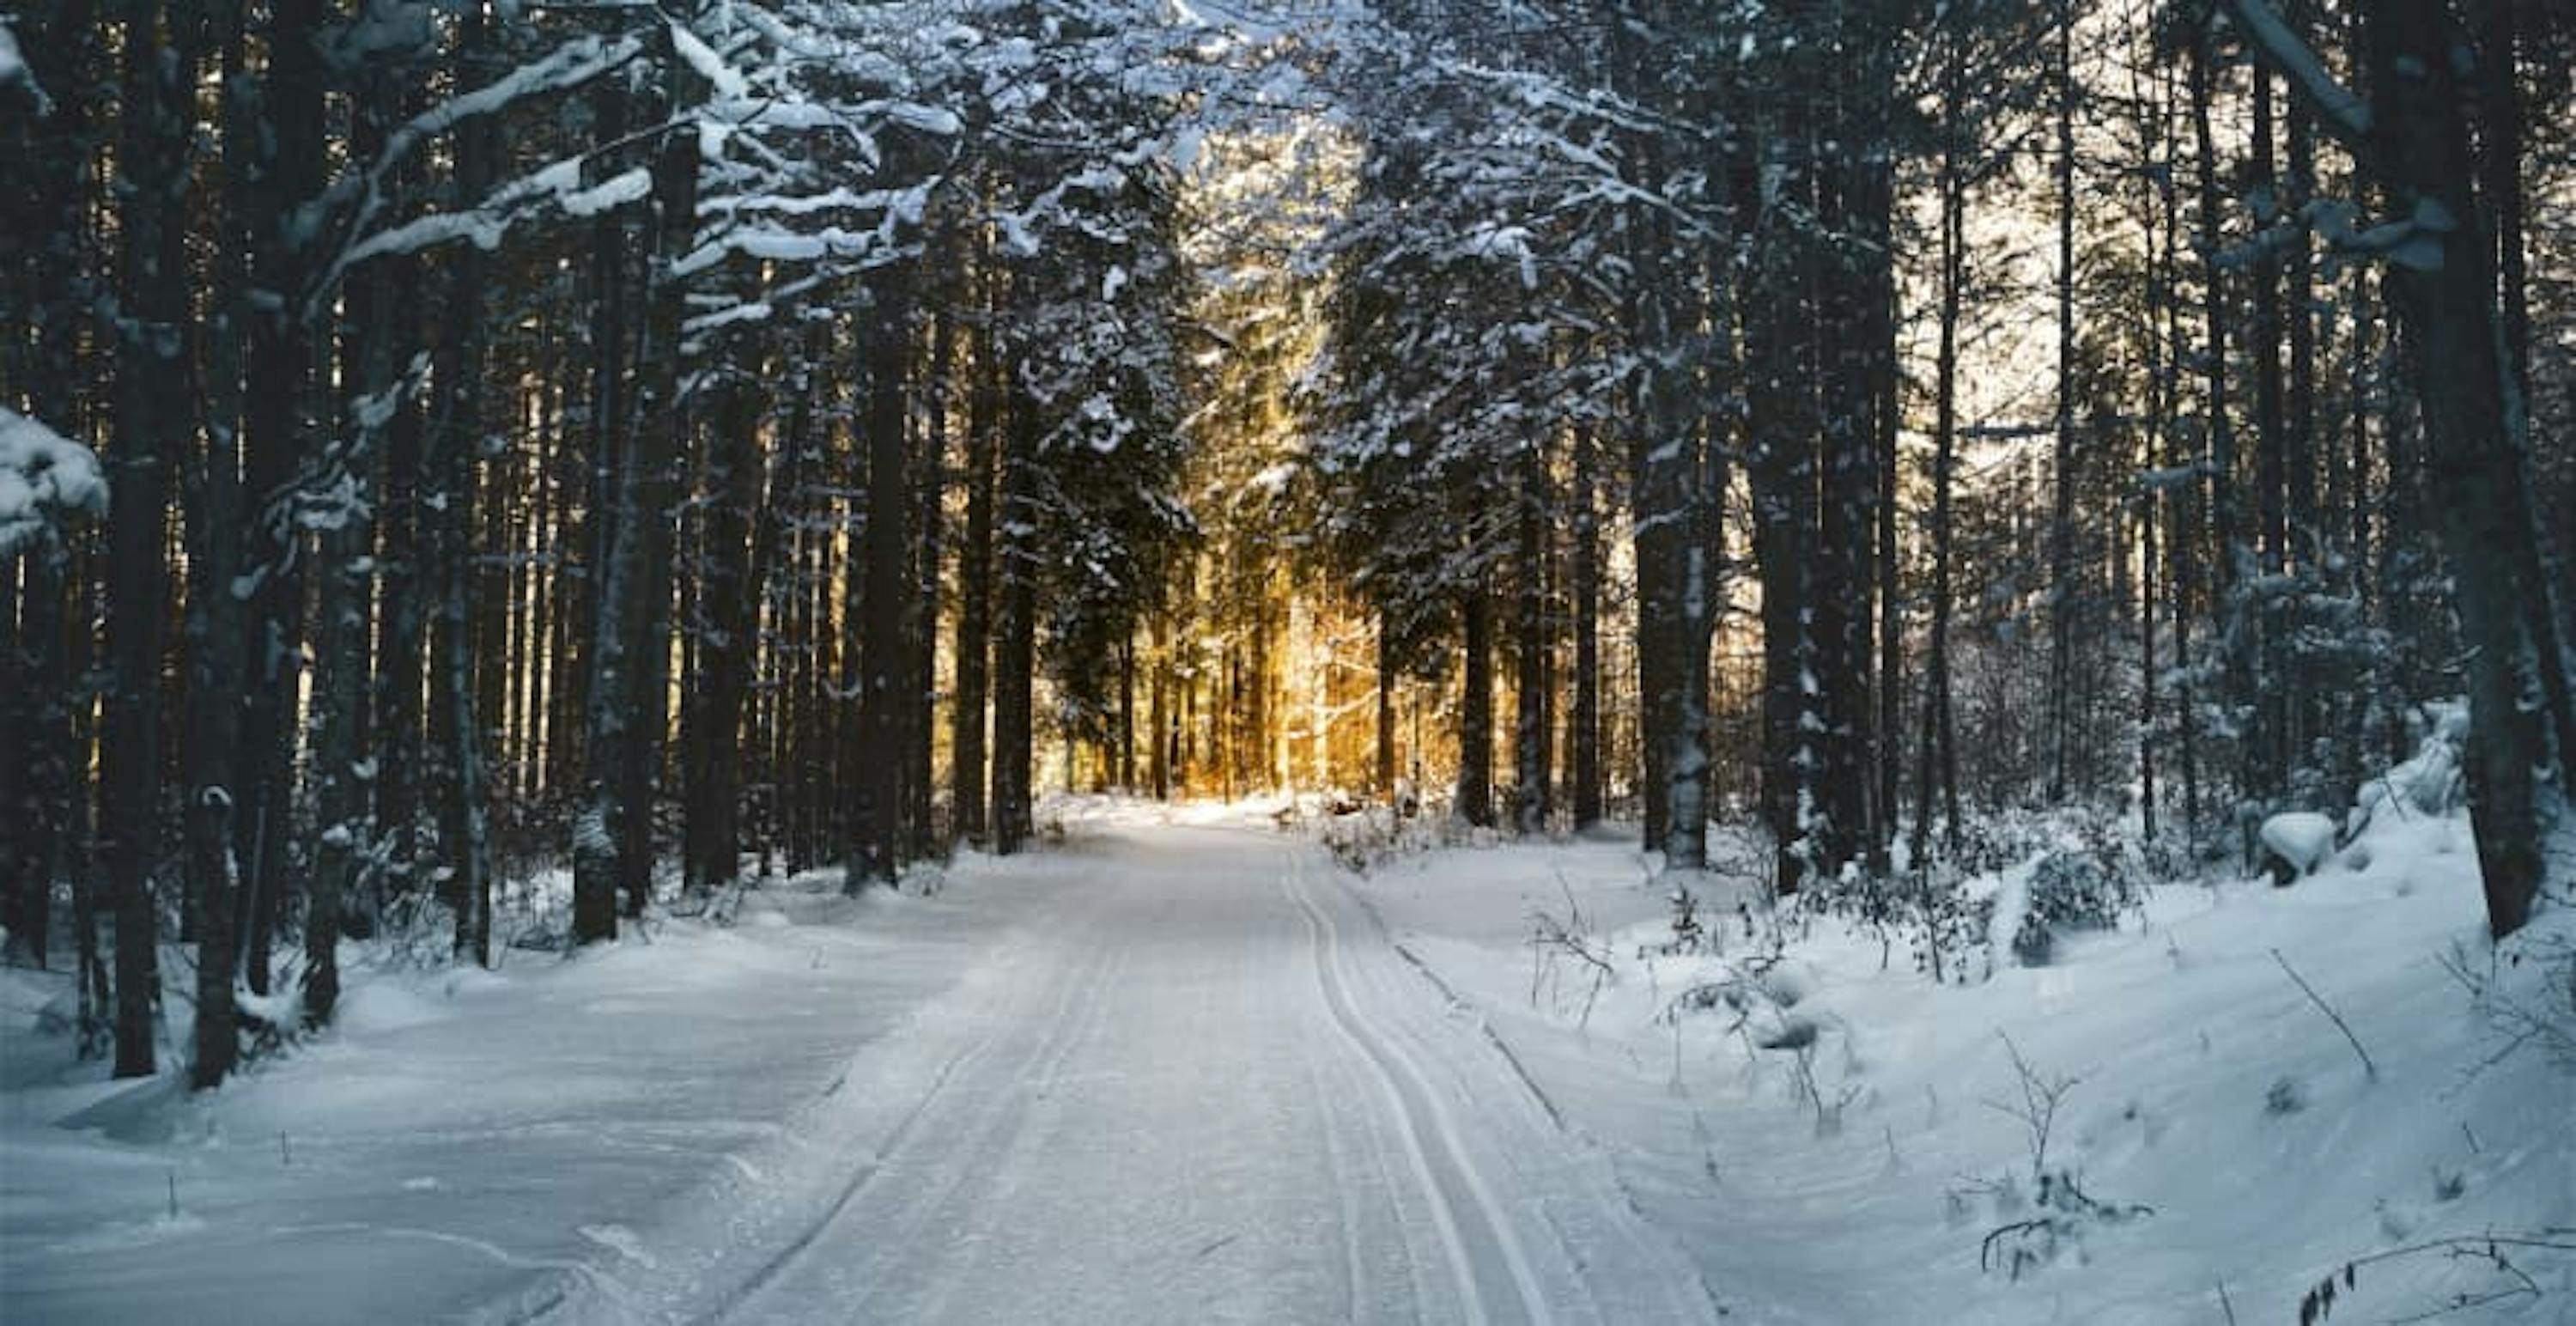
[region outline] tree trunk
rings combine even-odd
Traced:
[[[1545,832],[1552,809],[1552,732],[1547,703],[1551,687],[1548,664],[1554,647],[1547,612],[1546,579],[1551,510],[1547,479],[1547,456],[1545,446],[1532,444],[1522,460],[1521,490],[1518,501],[1515,616],[1516,681],[1514,831],[1524,837]]]
[[[2254,802],[2248,821],[2270,814],[2285,789],[2288,689],[2297,684],[2287,673],[2283,615],[2276,586],[2289,565],[2287,510],[2287,407],[2282,353],[2285,327],[2282,302],[2283,266],[2277,246],[2263,245],[2254,265],[2253,325],[2250,333],[2256,404],[2256,492],[2258,564],[2264,579],[2240,614],[2237,630],[2252,633],[2245,649],[2255,668],[2248,680],[2253,725],[2244,742],[2246,791]],[[2259,202],[2254,220],[2266,229],[2281,222],[2280,192],[2285,185],[2275,161],[2276,117],[2270,74],[2259,68],[2253,70],[2252,164]]]
[[[311,411],[312,319],[298,299],[253,320],[244,405],[246,496],[261,509],[246,531],[245,557],[251,585],[245,647],[250,679],[241,726],[246,787],[236,802],[236,825],[250,837],[243,857],[249,871],[241,926],[245,983],[255,994],[271,993],[271,944],[289,892],[297,728],[294,707],[306,595],[302,567],[286,523],[272,507],[283,500],[298,468],[318,449]],[[256,236],[255,286],[283,292],[303,289],[307,259],[295,230],[286,221],[291,209],[320,190],[324,153],[324,71],[316,41],[323,15],[321,0],[275,0],[270,6],[264,136],[274,153],[259,176],[266,194],[257,210],[271,221]]]
[[[2055,282],[2057,346],[2050,544],[2050,660],[2048,696],[2048,801],[2061,805],[2068,796],[2074,713],[2074,657],[2078,596],[2074,556],[2075,442],[2076,417],[2074,372],[2076,341],[2073,294],[2076,253],[2074,237],[2075,183],[2074,111],[2076,95],[2072,54],[2074,17],[2070,0],[2055,0],[2054,82],[2056,139],[2054,157],[2057,254]]]
[[[982,843],[987,835],[986,746],[994,566],[993,511],[995,500],[995,463],[1007,402],[1004,372],[995,337],[987,330],[977,341],[968,407],[964,484],[966,489],[965,526],[958,554],[960,597],[955,637],[951,772],[954,831],[969,842]]]
[[[2369,81],[2376,118],[2374,167],[2400,216],[2420,219],[2414,242],[2434,246],[2432,261],[2392,261],[2387,278],[2390,295],[2420,346],[2418,393],[2423,404],[2436,495],[2436,523],[2449,561],[2464,644],[2472,726],[2467,762],[2474,825],[2491,933],[2501,939],[2526,922],[2543,877],[2541,796],[2567,797],[2554,736],[2567,719],[2553,710],[2539,678],[2541,652],[2552,649],[2564,667],[2563,645],[2532,630],[2534,620],[2555,621],[2553,587],[2539,572],[2522,411],[2512,366],[2503,360],[2489,234],[2476,200],[2473,165],[2442,11],[2400,0],[2373,0],[2370,15]],[[2447,231],[2422,228],[2428,215],[2450,218]]]
[[[1381,604],[1377,614],[1375,684],[1375,782],[1378,795],[1393,799],[1398,777],[1397,740],[1394,699],[1396,680],[1395,640],[1389,610]]]
[[[194,82],[193,23],[172,15],[166,37],[160,0],[125,0],[123,141],[119,149],[122,247],[117,276],[121,308],[111,494],[108,662],[111,670],[102,765],[102,809],[115,923],[115,1076],[148,1076],[155,1071],[154,1023],[158,1002],[154,873],[159,857],[162,789],[159,731],[164,624],[170,587],[163,540],[170,477],[191,429],[186,365],[189,322],[186,252],[188,96]]]
[[[475,467],[484,434],[485,320],[482,294],[490,267],[480,249],[468,244],[450,254],[443,332],[434,371],[439,393],[422,469],[427,498],[421,505],[438,629],[430,690],[442,739],[436,809],[446,872],[443,893],[455,919],[454,952],[481,965],[490,966],[491,872],[485,815],[486,776],[482,722],[473,672],[472,553],[478,494]],[[486,117],[459,127],[455,187],[460,198],[479,199],[489,187],[498,150],[496,126]],[[489,57],[488,21],[479,7],[469,7],[460,19],[456,61],[462,78],[470,78],[475,64]]]
[[[2369,123],[2334,118],[2347,107],[2317,105],[2321,120],[2358,139],[2364,164],[2410,232],[2390,256],[2385,285],[2413,343],[2436,525],[2449,566],[2462,639],[2472,728],[2465,765],[2490,931],[2499,940],[2526,923],[2546,872],[2541,834],[2558,813],[2542,800],[2569,798],[2556,735],[2570,720],[2555,709],[2542,675],[2544,654],[2564,668],[2567,655],[2555,632],[2554,590],[2537,546],[2522,398],[2506,342],[2493,271],[2494,241],[2481,209],[2447,11],[2400,0],[2374,0],[2364,7]],[[2295,71],[2315,68],[2310,52],[2273,45],[2278,23],[2257,42],[2260,54]],[[2316,99],[2317,82],[2293,79],[2293,85]]]
[[[738,381],[731,386],[721,418],[710,431],[710,442],[719,460],[711,481],[718,497],[708,520],[709,568],[705,585],[707,613],[718,634],[705,644],[696,725],[702,734],[701,765],[693,774],[704,779],[691,821],[698,829],[697,874],[702,887],[719,888],[738,878],[741,846],[742,755],[740,739],[745,705],[760,644],[761,605],[772,600],[771,569],[778,557],[782,519],[765,493],[785,492],[795,481],[796,443],[791,438],[781,448],[777,481],[764,485],[758,435],[766,394],[755,381]]]
[[[910,851],[916,859],[944,853],[944,846],[935,820],[934,775],[937,684],[936,647],[942,590],[949,427],[948,403],[953,379],[955,326],[953,314],[943,305],[934,322],[925,384],[927,397],[917,458],[916,578],[907,631],[913,672],[906,701],[906,817],[911,829]],[[944,267],[956,266],[953,246]]]
[[[1599,627],[1601,578],[1597,490],[1597,447],[1591,427],[1584,425],[1575,429],[1573,462],[1574,508],[1571,562],[1574,672],[1569,729],[1572,819],[1577,830],[1590,827],[1602,818]],[[1382,712],[1381,730],[1392,726],[1392,712]]]
[[[1463,630],[1462,694],[1459,711],[1459,765],[1456,794],[1456,813],[1466,824],[1490,828],[1494,822],[1492,795],[1493,683],[1492,673],[1493,631],[1491,602],[1481,587],[1470,587],[1461,591]]]
[[[859,703],[857,736],[860,748],[844,892],[855,896],[871,882],[894,883],[904,844],[902,820],[903,720],[914,699],[908,692],[914,673],[904,628],[916,587],[909,576],[910,516],[915,494],[909,475],[906,418],[910,310],[909,275],[900,264],[880,269],[874,305],[866,311],[863,355],[868,384],[863,427],[867,456],[861,615],[861,648],[852,679]]]
[[[258,316],[250,300],[249,242],[273,219],[260,215],[251,165],[258,135],[257,101],[246,75],[246,6],[231,2],[215,14],[223,75],[222,129],[225,148],[221,229],[216,264],[216,298],[221,311],[210,325],[205,451],[190,476],[185,502],[189,526],[189,589],[184,631],[189,700],[181,749],[189,892],[197,899],[196,1015],[190,1069],[191,1087],[200,1090],[219,1085],[230,1072],[239,1048],[234,1009],[240,859],[235,841],[240,725],[246,666],[243,603],[234,588],[243,568],[242,534],[248,515],[241,485],[240,413],[246,327]]]
[[[1949,636],[1953,595],[1952,492],[1955,472],[1958,339],[1965,274],[1964,231],[1966,196],[1957,158],[1960,131],[1957,87],[1943,90],[1940,115],[1938,292],[1932,517],[1933,578],[1925,659],[1925,692],[1916,773],[1916,813],[1912,828],[1911,859],[1918,872],[1928,866],[1936,782],[1943,791],[1946,814],[1945,848],[1956,854],[1960,831],[1951,722]]]
[[[992,838],[996,854],[1009,855],[1022,849],[1033,830],[1033,679],[1035,656],[1036,531],[1041,517],[1036,486],[1037,403],[1015,388],[1009,397],[1007,431],[998,484],[1004,533],[995,550],[1000,585],[993,664]]]
[[[579,764],[584,785],[569,847],[573,870],[572,940],[583,944],[616,938],[620,867],[623,752],[635,723],[629,619],[640,596],[638,463],[627,386],[627,234],[622,217],[611,211],[594,223],[590,272],[594,305],[591,422],[591,474],[588,528],[582,531],[589,630],[572,686],[559,686],[559,720],[579,712],[581,724],[558,721],[558,730],[578,734]],[[626,134],[629,96],[621,80],[611,80],[594,94],[594,141],[604,148]],[[571,764],[576,743],[567,741],[564,763]]]
[[[2241,717],[2251,701],[2250,630],[2245,622],[2239,572],[2238,477],[2228,399],[2228,325],[2225,274],[2220,255],[2222,198],[2219,163],[2212,133],[2214,38],[2203,25],[2192,43],[2187,63],[2188,91],[2197,161],[2197,243],[2203,267],[2202,305],[2204,342],[2199,348],[2205,385],[2202,408],[2202,477],[2208,496],[2209,548],[2215,559],[2210,601],[2217,614],[2221,706]]]
[[[614,768],[617,889],[625,915],[639,917],[650,902],[655,854],[654,819],[668,730],[675,513],[679,489],[677,467],[690,417],[681,374],[687,281],[676,265],[695,246],[700,143],[682,115],[700,93],[700,80],[688,63],[666,48],[661,52],[665,77],[664,108],[678,123],[661,135],[652,169],[654,254],[647,284],[647,308],[637,355],[639,391],[628,499],[620,504],[617,540],[626,555],[611,554],[612,579],[622,574],[625,706]],[[665,25],[660,41],[674,41]]]

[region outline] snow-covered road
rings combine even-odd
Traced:
[[[1505,1053],[1404,957],[1315,846],[1239,829],[1130,826],[1067,847],[1086,859],[1028,911],[945,1001],[862,1053],[849,1078],[873,1103],[811,1122],[848,1143],[839,1157],[817,1152],[790,1192],[750,1181],[724,1185],[640,1233],[631,1264],[531,1313],[552,1320],[666,1319],[758,1322],[1697,1321],[1715,1317],[1713,1301],[1686,1260],[1638,1216],[1601,1155],[1563,1130]]]

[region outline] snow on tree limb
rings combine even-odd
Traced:
[[[0,406],[0,556],[11,556],[51,536],[62,516],[79,511],[101,516],[107,511],[108,489],[97,459],[89,449],[61,435],[39,421]]]
[[[494,114],[525,98],[582,86],[635,58],[643,49],[641,41],[627,37],[611,43],[586,36],[477,89],[455,96],[413,118],[394,132],[375,160],[341,178],[311,209],[313,216],[341,215],[337,227],[341,247],[322,268],[307,296],[308,302],[322,300],[357,262],[379,255],[404,252],[468,237],[487,249],[494,246],[509,222],[488,203],[461,212],[417,219],[385,232],[368,233],[388,201],[384,183],[405,159],[435,137],[471,119]]]
[[[668,24],[674,51],[714,89],[717,97],[727,100],[740,100],[751,95],[748,80],[715,50],[684,25],[675,21]]]
[[[2246,35],[2254,51],[2283,74],[2317,113],[2320,123],[2349,146],[2359,147],[2372,131],[2372,117],[2367,102],[2337,81],[2310,46],[2266,0],[2222,0]]]

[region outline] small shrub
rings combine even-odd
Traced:
[[[1884,966],[1901,936],[1916,970],[1944,981],[1964,981],[1987,942],[1994,901],[1990,895],[1972,894],[1968,887],[1970,876],[1947,862],[1935,861],[1914,870],[1884,876],[1855,869],[1835,878],[1814,880],[1800,893],[1798,906],[1804,913],[1839,917],[1867,927],[1882,941]]]
[[[2108,930],[2116,928],[2120,916],[2140,906],[2146,888],[2145,870],[2124,842],[2104,826],[2086,826],[2076,843],[2045,852],[2033,866],[2028,885],[2027,909],[2010,944],[2016,956],[2027,966],[2045,965],[2052,956],[2057,934],[2067,931]]]

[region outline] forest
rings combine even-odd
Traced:
[[[0,835],[0,900],[11,962],[76,969],[78,1036],[121,1075],[154,1073],[165,964],[193,971],[193,1083],[334,1016],[342,938],[434,930],[465,965],[510,944],[580,948],[664,907],[827,866],[858,893],[959,849],[1021,852],[1049,787],[1186,799],[1322,788],[1524,838],[1621,824],[1675,872],[1712,868],[1711,824],[1757,831],[1767,889],[1927,910],[1995,814],[2076,807],[2167,863],[2257,862],[2270,816],[2339,809],[2461,700],[2476,860],[2495,937],[2565,884],[2576,621],[2576,11],[2545,0],[1803,0],[1799,3],[1084,0],[35,0],[0,21]],[[540,870],[571,875],[566,914],[495,923]]]

